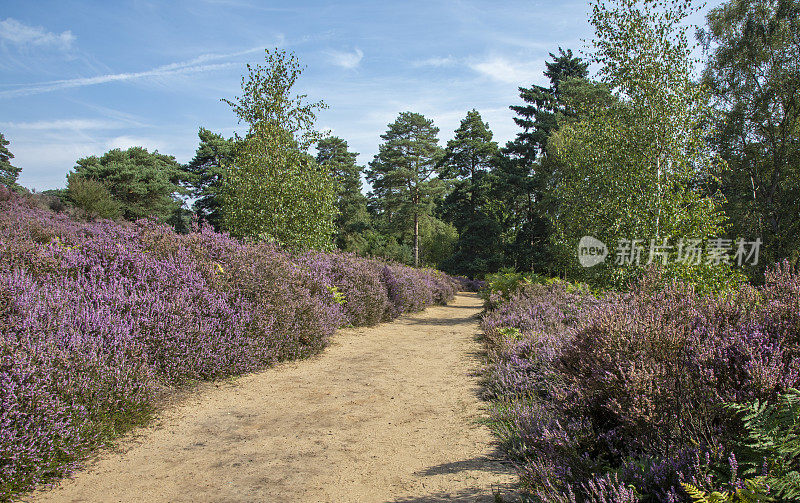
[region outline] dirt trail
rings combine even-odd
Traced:
[[[437,307],[372,328],[341,330],[322,354],[311,359],[285,364],[232,381],[209,383],[164,413],[151,425],[122,441],[119,452],[106,452],[73,477],[53,489],[32,494],[28,499],[38,502],[448,502],[493,501],[493,489],[508,499],[514,479],[511,468],[499,462],[490,431],[476,421],[484,414],[476,378],[469,374],[480,365],[477,315],[481,301],[473,294],[460,294],[450,306]]]

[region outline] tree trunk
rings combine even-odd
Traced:
[[[419,268],[419,216],[415,211],[414,218],[414,266]]]

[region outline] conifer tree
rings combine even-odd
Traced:
[[[472,109],[462,121],[452,140],[448,141],[443,158],[440,177],[453,180],[453,189],[446,197],[443,204],[443,213],[446,219],[455,225],[459,235],[454,255],[442,265],[452,272],[472,276],[481,275],[499,268],[502,257],[499,251],[500,236],[499,225],[484,212],[487,193],[487,175],[499,150],[497,143],[491,140],[493,136],[488,124],[483,121],[478,111]]]
[[[193,205],[194,212],[201,221],[206,221],[216,229],[220,228],[222,224],[222,217],[220,195],[221,182],[224,166],[231,164],[235,155],[235,147],[236,143],[234,138],[225,139],[222,135],[201,127],[198,133],[200,142],[193,159],[188,163],[186,168],[191,176],[190,184],[196,199]]]
[[[149,152],[144,147],[132,147],[126,150],[114,149],[101,156],[90,156],[78,160],[73,172],[70,176],[70,187],[79,187],[77,177],[98,182],[104,185],[119,204],[122,216],[128,220],[151,217],[167,222],[181,209],[183,202],[180,197],[189,193],[183,186],[187,175],[182,165],[177,162],[173,156],[161,154],[157,151]]]
[[[14,156],[7,147],[10,143],[0,132],[0,184],[1,184],[13,189],[18,187],[16,181],[21,171],[21,168],[13,166],[10,161],[14,158]]]
[[[441,149],[438,145],[438,129],[431,120],[418,113],[402,112],[381,137],[383,141],[367,171],[367,178],[373,186],[373,195],[384,219],[398,226],[408,226],[413,234],[413,264],[419,266],[420,223],[421,215],[430,214],[434,195],[441,192],[442,186],[436,178],[438,161],[441,155]]]
[[[339,137],[332,136],[322,139],[317,146],[318,153],[316,159],[317,163],[326,168],[331,174],[338,184],[337,201],[338,214],[335,222],[336,226],[336,243],[338,248],[349,251],[360,251],[356,244],[357,236],[369,227],[369,216],[367,210],[367,198],[362,192],[361,174],[364,168],[358,165],[356,161],[358,154],[349,151],[347,142]]]

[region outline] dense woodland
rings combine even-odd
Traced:
[[[788,1],[760,2],[732,0],[711,11],[698,35],[704,61],[692,60],[695,35],[682,23],[693,7],[681,1],[663,8],[649,1],[642,12],[623,0],[615,11],[597,3],[591,20],[598,35],[585,59],[568,49],[555,48],[544,72],[551,85],[519,87],[520,102],[510,105],[520,130],[513,140],[499,146],[478,110],[468,110],[451,140],[442,145],[435,123],[415,111],[401,112],[382,135],[378,152],[367,166],[359,166],[345,138],[323,137],[314,127],[315,114],[327,105],[291,93],[303,69],[293,54],[268,50],[265,64],[248,67],[239,98],[225,99],[248,132],[229,138],[201,127],[196,155],[186,166],[164,153],[132,148],[79,159],[69,175],[66,189],[45,192],[89,218],[136,219],[151,216],[185,233],[195,219],[238,237],[272,240],[290,248],[338,249],[420,265],[437,266],[449,272],[477,278],[507,268],[609,284],[627,275],[611,265],[583,271],[574,259],[578,238],[590,234],[609,244],[623,238],[651,239],[708,238],[763,240],[760,264],[747,271],[753,279],[761,276],[764,265],[785,259],[796,264],[800,258],[798,203],[800,184],[800,63],[798,2]],[[2,142],[2,182],[14,186],[20,169],[13,166],[7,140]],[[597,64],[598,72],[591,77],[588,64]]]

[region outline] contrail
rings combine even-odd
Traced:
[[[38,83],[15,89],[0,91],[0,99],[40,94],[65,89],[94,85],[118,81],[125,81],[149,77],[212,71],[237,65],[233,62],[206,64],[207,62],[239,56],[263,50],[263,46],[227,54],[205,54],[191,60],[163,65],[150,70],[139,72],[131,72],[103,75],[90,77],[51,81]]]

